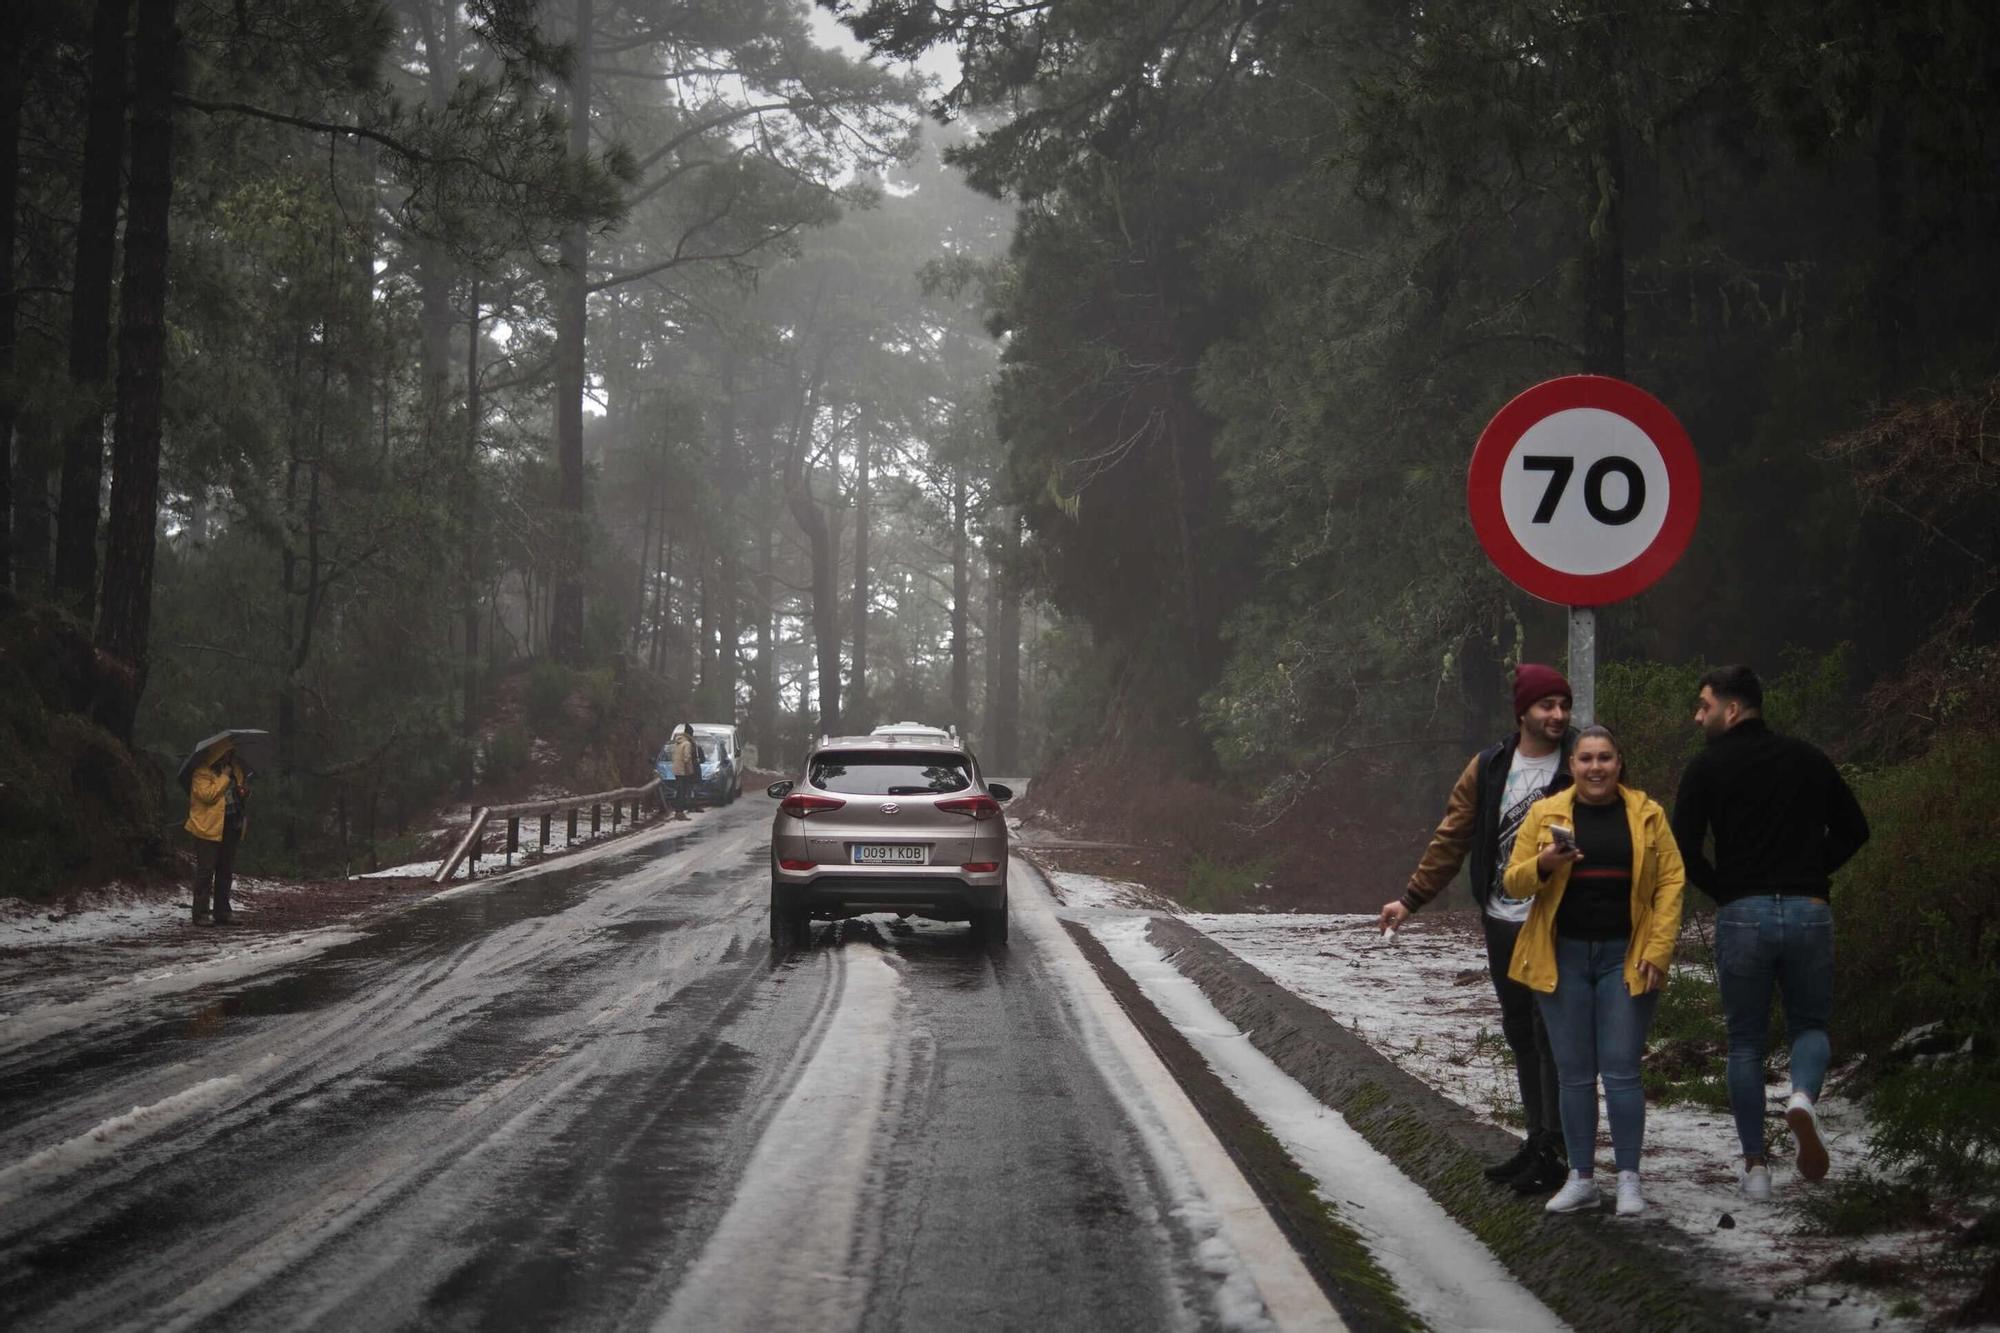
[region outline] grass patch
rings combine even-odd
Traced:
[[[1874,1151],[1885,1164],[1906,1168],[1929,1181],[1949,1182],[1959,1189],[1981,1188],[2000,1178],[2000,1084],[2000,1061],[1970,1057],[1903,1068],[1885,1077],[1875,1088],[1869,1108],[1875,1125]]]
[[[504,782],[524,771],[530,758],[530,741],[526,732],[519,726],[507,726],[496,731],[486,744],[482,765],[482,778],[488,782]]]
[[[559,662],[539,661],[530,669],[523,691],[523,704],[528,719],[538,734],[549,735],[560,721],[575,684],[573,673]]]
[[[1876,1289],[1909,1285],[1913,1275],[1909,1263],[1905,1260],[1890,1256],[1864,1256],[1851,1251],[1842,1255],[1814,1276],[1812,1282],[1820,1284],[1844,1284]]]
[[[1642,1065],[1642,1082],[1649,1100],[1667,1104],[1688,1103],[1715,1110],[1728,1110],[1726,1078],[1727,1032],[1715,975],[1712,949],[1705,942],[1685,950],[1660,998],[1648,1035],[1648,1050]]]
[[[1268,856],[1253,858],[1239,862],[1214,860],[1204,855],[1195,855],[1188,865],[1186,884],[1180,896],[1182,904],[1192,910],[1207,912],[1225,912],[1234,910],[1268,880],[1275,865],[1275,859]]]
[[[1931,1190],[1916,1182],[1891,1181],[1875,1175],[1864,1173],[1828,1183],[1799,1197],[1789,1208],[1803,1233],[1822,1236],[1851,1237],[1936,1225],[1941,1221]]]

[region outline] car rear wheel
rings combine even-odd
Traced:
[[[971,933],[975,942],[986,945],[1006,944],[1008,937],[1009,922],[1007,909],[1003,907],[998,909],[973,909],[970,923]]]
[[[809,909],[801,902],[796,901],[794,895],[786,892],[774,883],[771,890],[770,913],[770,940],[773,948],[781,950],[804,948],[810,943],[811,923]]]

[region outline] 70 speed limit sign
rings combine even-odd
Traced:
[[[1515,397],[1489,423],[1475,447],[1468,478],[1468,499],[1473,528],[1500,572],[1535,597],[1573,607],[1599,606],[1632,597],[1658,580],[1684,552],[1693,534],[1700,509],[1700,470],[1688,435],[1664,404],[1636,386],[1606,376],[1577,375],[1544,382]]]

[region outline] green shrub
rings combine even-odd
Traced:
[[[1909,1029],[1939,1019],[1962,1040],[1969,1037],[1988,1051],[2000,1045],[2000,743],[1989,737],[1965,735],[1943,739],[1919,758],[1858,778],[1856,792],[1871,823],[1871,840],[1836,880],[1833,899],[1836,930],[1836,1040],[1847,1049],[1880,1054]]]
[[[482,779],[488,783],[505,782],[524,771],[530,758],[531,743],[526,731],[517,725],[500,728],[491,736],[486,744],[482,767]]]
[[[1597,718],[1616,733],[1627,760],[1627,780],[1670,807],[1682,771],[1705,742],[1691,719],[1701,676],[1714,664],[1701,662],[1674,664],[1646,661],[1622,661],[1600,665],[1597,682]],[[1848,732],[1847,696],[1853,653],[1845,643],[1822,655],[1793,651],[1784,655],[1777,673],[1765,675],[1765,716],[1774,728],[1835,749]]]
[[[1865,1235],[1887,1230],[1900,1230],[1931,1225],[1939,1219],[1932,1193],[1921,1184],[1887,1179],[1864,1172],[1834,1179],[1815,1189],[1800,1193],[1789,1207],[1798,1221],[1800,1231],[1809,1235],[1844,1237]]]
[[[1963,1190],[2000,1179],[2000,1061],[1964,1058],[1941,1063],[1904,1067],[1880,1080],[1869,1099],[1875,1157],[1887,1166],[1910,1170],[1916,1178],[1938,1181]]]
[[[523,693],[523,699],[527,719],[537,734],[547,735],[556,729],[563,719],[563,711],[575,686],[574,674],[560,663],[545,660],[536,663],[529,671]]]
[[[1274,857],[1261,857],[1239,862],[1219,861],[1197,854],[1189,863],[1186,884],[1181,896],[1183,905],[1194,911],[1225,912],[1234,910],[1254,893],[1258,886],[1267,881],[1275,866]]]
[[[592,738],[603,738],[616,720],[618,699],[614,673],[608,666],[579,673],[579,682],[583,696],[588,733]]]

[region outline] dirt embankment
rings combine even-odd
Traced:
[[[1195,910],[1373,911],[1400,890],[1430,834],[1422,793],[1412,793],[1407,775],[1395,776],[1364,762],[1329,772],[1288,802],[1261,807],[1247,794],[1185,775],[1187,767],[1158,752],[1106,747],[1072,753],[1037,776],[1015,814],[1023,821],[1023,841],[1054,868],[1143,882]]]

